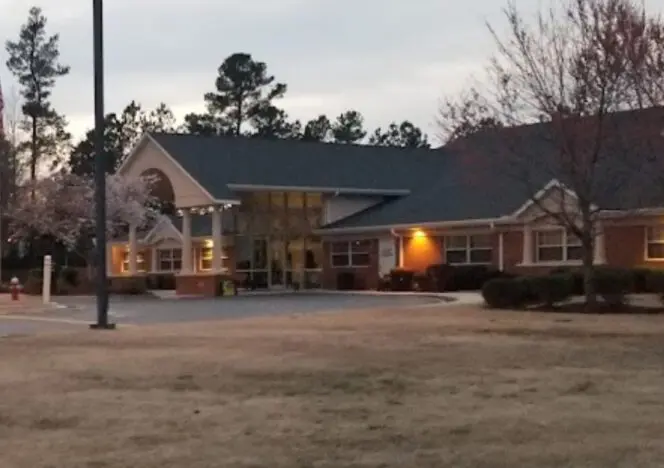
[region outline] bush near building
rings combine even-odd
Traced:
[[[507,309],[540,308],[544,310],[557,310],[573,296],[584,295],[583,276],[580,271],[557,269],[547,275],[515,278],[501,278],[489,280],[481,289],[485,302],[490,308]],[[664,271],[641,269],[625,269],[605,267],[598,267],[595,272],[594,285],[598,296],[606,308],[617,311],[626,310],[628,294],[656,294],[664,304]]]

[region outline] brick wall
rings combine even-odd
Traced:
[[[403,242],[403,256],[404,254],[403,265],[404,269],[420,272],[424,272],[428,266],[435,264],[443,263],[443,245],[444,241],[442,237],[436,236],[427,236],[421,237],[404,238]]]
[[[369,255],[370,259],[369,266],[365,267],[333,267],[331,264],[331,242],[327,241],[323,243],[322,286],[326,289],[337,289],[337,278],[339,274],[349,272],[355,274],[355,289],[377,289],[379,277],[379,247],[377,239],[370,239]],[[350,241],[355,239],[346,239]],[[364,238],[360,240],[368,240]]]
[[[645,260],[645,226],[626,225],[605,226],[605,243],[607,263],[613,266],[631,267],[640,266],[664,269],[664,262]],[[403,257],[404,268],[420,272],[424,271],[428,265],[444,263],[444,234],[440,233],[424,237],[404,238]],[[378,240],[372,240],[370,267],[363,268],[333,268],[330,264],[330,242],[324,242],[323,287],[336,290],[338,273],[350,271],[356,275],[356,289],[372,289],[377,287],[378,277]],[[522,274],[543,274],[560,265],[540,265],[522,266],[523,232],[518,230],[503,231],[503,264],[506,271]],[[499,232],[491,233],[493,250],[492,266],[498,269],[500,264],[499,251]],[[533,239],[533,249],[537,248]]]

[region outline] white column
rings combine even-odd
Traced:
[[[594,264],[606,264],[607,262],[606,256],[605,239],[605,234],[603,226],[600,222],[597,222],[594,241]]]
[[[212,271],[219,274],[222,270],[222,243],[223,239],[222,232],[222,214],[219,207],[215,207],[215,209],[212,213],[212,238],[213,244]]]
[[[135,225],[131,225],[129,229],[129,275],[133,276],[137,275],[137,255],[138,251],[137,234],[137,230]]]
[[[499,232],[498,247],[498,265],[499,271],[504,271],[504,234],[503,232]]]
[[[52,257],[49,255],[44,256],[43,271],[43,292],[42,290],[44,304],[49,304],[51,299],[51,283],[52,261]]]
[[[193,264],[192,257],[192,249],[191,226],[191,214],[188,209],[183,210],[182,223],[182,233],[183,237],[182,252],[182,266],[181,273],[191,273]]]
[[[523,242],[522,265],[529,265],[533,264],[533,233],[532,228],[529,224],[525,224],[523,232]]]

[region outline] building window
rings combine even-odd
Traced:
[[[452,265],[475,264],[483,265],[492,263],[492,247],[491,236],[487,234],[478,234],[476,235],[463,235],[447,236],[445,239],[445,255],[446,263]]]
[[[213,247],[204,247],[199,250],[199,271],[208,271],[212,270],[213,251]],[[227,270],[228,257],[225,253],[222,253],[222,270]]]
[[[370,255],[371,241],[365,241],[339,242],[331,243],[331,263],[333,267],[365,267],[370,265]]]
[[[664,260],[664,226],[654,226],[650,227],[647,227],[646,235],[647,239],[646,258],[650,260]]]
[[[144,256],[142,252],[137,252],[137,272],[146,272],[146,267],[145,260]],[[129,266],[129,251],[124,251],[122,263],[121,268],[122,273],[127,273],[130,271]]]
[[[564,230],[548,230],[546,231],[540,231],[536,233],[536,261],[545,263],[548,262],[557,262],[580,261],[582,258],[582,245],[580,239],[576,236]]]
[[[178,247],[173,249],[157,249],[157,264],[159,271],[164,272],[171,272],[180,271],[182,266],[182,251]]]

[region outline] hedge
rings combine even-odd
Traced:
[[[548,307],[553,307],[567,300],[572,296],[584,294],[582,271],[569,271],[565,272],[560,269],[549,275],[516,278],[518,279],[501,278],[490,280],[483,286],[482,293],[488,306],[494,308],[520,308],[530,305],[544,305]],[[596,294],[607,304],[612,307],[622,307],[627,301],[627,294],[634,293],[652,292],[658,294],[664,304],[664,272],[653,271],[640,268],[636,269],[625,269],[605,267],[596,267],[594,274],[593,281]]]
[[[526,278],[495,278],[485,283],[482,289],[482,294],[485,301],[489,307],[501,309],[520,308],[524,307],[529,301],[531,297],[531,293],[528,288],[528,283]]]
[[[528,277],[523,279],[526,283],[528,291],[532,297],[533,301],[539,304],[543,304],[550,308],[568,300],[574,294],[574,280],[571,274],[551,274],[553,275]]]

